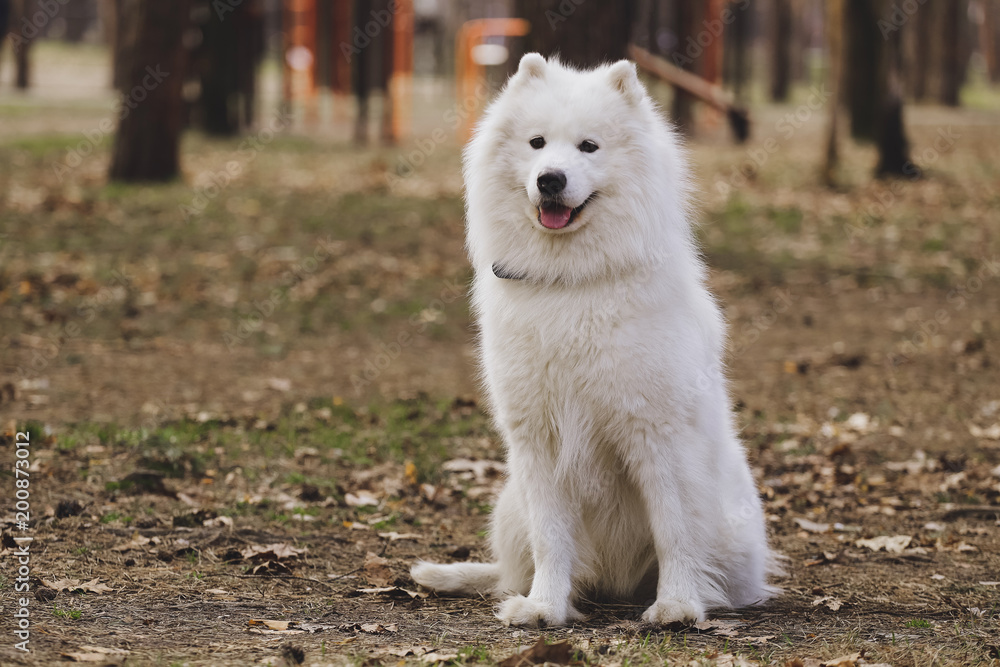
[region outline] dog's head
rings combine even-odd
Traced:
[[[536,54],[527,54],[497,100],[492,104],[466,150],[465,165],[470,249],[477,267],[499,263],[514,273],[573,282],[601,273],[626,270],[663,245],[656,240],[668,226],[683,226],[683,221],[669,220],[671,209],[684,218],[686,177],[681,154],[670,130],[655,109],[630,62],[622,61],[587,71],[575,70]]]

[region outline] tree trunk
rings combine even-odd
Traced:
[[[183,110],[181,94],[185,53],[182,43],[182,33],[189,23],[189,0],[174,0],[170,2],[147,2],[143,0],[122,0],[119,21],[130,37],[131,48],[119,48],[119,57],[126,59],[120,65],[127,74],[118,128],[115,138],[110,178],[116,181],[167,181],[179,176],[179,144]]]
[[[2,54],[9,28],[9,22],[11,15],[11,11],[10,0],[0,0],[0,54]],[[2,65],[2,59],[0,59],[0,65]]]
[[[660,53],[659,44],[659,32],[662,26],[661,17],[661,0],[648,0],[649,10],[647,30],[647,50],[656,56]]]
[[[260,10],[256,2],[245,1],[235,7],[224,3],[205,3],[205,21],[201,26],[203,37],[198,56],[201,84],[201,96],[198,102],[198,117],[207,133],[220,136],[235,135],[251,124],[254,104],[256,67],[262,50]]]
[[[986,59],[990,81],[994,83],[1000,83],[1000,0],[984,0],[984,18],[981,33],[982,46]]]
[[[378,75],[378,84],[383,93],[382,115],[380,125],[380,138],[383,145],[393,145],[397,142],[394,134],[392,122],[393,111],[392,107],[393,101],[390,92],[390,86],[394,57],[394,49],[395,43],[393,30],[396,18],[394,14],[390,25],[380,33],[379,38],[381,42],[380,57],[380,65]],[[393,5],[383,0],[378,0],[378,9],[388,12]]]
[[[738,103],[744,102],[746,84],[749,80],[750,74],[750,58],[748,50],[748,46],[750,39],[750,14],[748,9],[741,10],[736,3],[730,3],[729,9],[733,14],[733,20],[731,24],[724,32],[725,43],[723,54],[724,61],[723,74],[723,81],[731,87],[735,98]]]
[[[697,27],[700,14],[698,10],[700,3],[695,0],[674,0],[674,25],[678,43],[672,58],[676,66],[699,74],[699,57],[701,53],[697,40]],[[695,99],[688,93],[675,86],[671,114],[674,123],[680,131],[686,134],[692,134],[694,130],[694,117],[693,113]]]
[[[894,176],[914,176],[918,173],[910,159],[909,143],[906,137],[903,116],[903,104],[901,75],[903,54],[902,49],[902,35],[898,30],[887,35],[884,51],[886,77],[883,88],[882,103],[882,117],[878,141],[879,161],[876,170],[876,177]]]
[[[357,99],[357,113],[354,131],[354,142],[358,145],[365,145],[368,141],[368,128],[369,102],[371,86],[371,44],[353,55],[354,70],[353,74],[354,82],[353,86]],[[365,23],[371,20],[371,0],[354,0],[353,18],[355,29],[360,29],[364,35]]]
[[[587,2],[579,3],[563,0],[516,0],[516,15],[531,22],[531,31],[524,40],[526,52],[538,52],[547,57],[557,53],[563,62],[580,67],[589,67],[626,58],[636,7],[636,0],[622,0],[614,2]]]
[[[844,42],[845,64],[845,99],[850,115],[851,137],[863,141],[876,141],[879,135],[879,127],[883,111],[881,101],[886,83],[886,63],[884,41],[878,23],[883,14],[879,11],[886,3],[881,0],[845,0],[844,26],[845,30]]]
[[[844,0],[827,0],[826,11],[826,27],[829,69],[828,79],[831,90],[829,105],[829,122],[827,130],[825,158],[822,170],[822,179],[827,186],[835,186],[839,162],[839,117],[842,99],[843,79],[843,66]]]
[[[927,99],[929,89],[928,81],[931,75],[931,63],[936,61],[933,56],[934,46],[934,13],[932,3],[920,8],[911,19],[914,23],[914,57],[911,80],[913,98],[920,101]],[[910,27],[905,25],[904,29]]]
[[[965,66],[966,60],[963,55],[967,6],[965,0],[946,0],[944,7],[944,13],[941,29],[943,33],[940,100],[943,104],[956,107],[960,105],[959,93],[965,78]]]
[[[31,22],[32,9],[27,0],[11,0],[9,11],[11,40],[15,66],[15,87],[21,90],[27,89],[30,85],[30,49],[39,32],[39,28]]]
[[[792,0],[774,0],[774,28],[772,45],[772,60],[771,99],[776,102],[782,102],[787,100],[791,75],[791,50],[793,38],[793,21]]]

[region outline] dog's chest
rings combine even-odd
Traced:
[[[481,311],[483,358],[487,377],[497,399],[513,409],[553,414],[575,409],[620,415],[636,411],[665,365],[663,358],[651,358],[644,332],[651,328],[650,313],[636,305],[636,299],[622,290],[607,290],[603,292],[559,293],[536,293],[499,295]]]

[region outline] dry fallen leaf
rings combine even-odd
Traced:
[[[68,661],[81,662],[99,662],[105,664],[112,664],[123,661],[130,651],[122,649],[118,649],[84,645],[80,647],[79,651],[63,653],[59,654]]]
[[[371,594],[398,599],[406,599],[427,598],[429,594],[425,593],[412,591],[394,586],[388,586],[386,587],[362,588],[354,590],[354,595],[367,594]]]
[[[901,554],[911,542],[912,537],[905,535],[898,535],[894,536],[880,536],[869,539],[859,539],[854,544],[859,547],[865,547],[876,553],[883,549],[889,553]]]
[[[404,477],[410,485],[415,486],[418,484],[417,468],[413,462],[409,460],[405,462],[404,471]]]
[[[379,537],[392,541],[403,540],[411,540],[416,541],[421,537],[419,534],[411,533],[405,533],[401,534],[392,530],[391,532],[386,532],[378,533]]]
[[[294,621],[284,621],[260,619],[249,619],[248,625],[252,627],[261,627],[272,630],[287,630],[298,625],[298,623]]]
[[[353,507],[370,506],[376,506],[379,504],[379,500],[371,491],[365,490],[360,490],[355,493],[348,492],[345,496],[345,503],[349,506]]]
[[[974,425],[970,425],[969,428],[970,434],[975,437],[993,440],[1000,440],[1000,423],[996,423],[991,426],[984,429]]]
[[[411,655],[417,657],[424,655],[431,652],[431,648],[426,646],[418,646],[400,647],[388,648],[384,649],[384,654],[392,655],[396,657],[403,658]]]
[[[101,583],[97,578],[82,583],[78,580],[72,579],[65,579],[52,582],[48,580],[42,580],[42,584],[47,587],[57,591],[80,592],[91,592],[99,594],[114,591],[111,587]]]
[[[248,632],[252,634],[269,635],[291,635],[304,634],[305,630],[299,628],[299,623],[295,621],[284,621],[268,620],[250,619],[248,622]]]
[[[859,663],[864,664],[862,661],[862,653],[854,653],[825,661],[820,665],[823,667],[858,667]]]
[[[842,607],[843,603],[841,600],[831,596],[825,596],[813,600],[812,605],[815,606],[824,605],[832,611],[836,612]]]
[[[806,531],[816,533],[825,533],[830,531],[831,525],[828,523],[818,523],[802,518],[793,518],[793,521],[801,528]]]
[[[439,651],[425,654],[420,657],[421,662],[428,664],[450,662],[458,658],[458,652],[454,651]]]
[[[285,559],[296,559],[306,552],[307,548],[299,548],[293,547],[285,543],[275,543],[266,545],[252,545],[240,551],[241,555],[246,559],[254,561],[275,561]]]
[[[366,582],[371,586],[376,587],[384,587],[391,583],[395,578],[389,566],[389,561],[372,552],[367,552],[362,569],[362,573]]]
[[[442,464],[442,469],[447,472],[453,472],[458,473],[467,472],[471,472],[477,483],[481,484],[490,478],[498,478],[503,475],[506,469],[505,465],[499,461],[487,460],[453,459]]]
[[[398,631],[398,625],[393,623],[394,624],[383,625],[379,623],[367,623],[360,625],[360,631],[369,634],[377,634],[394,633]]]
[[[519,667],[547,663],[553,663],[559,665],[567,665],[574,664],[573,657],[573,646],[568,642],[560,642],[552,644],[546,644],[544,637],[539,637],[536,643],[532,646],[499,662],[499,667]]]
[[[718,620],[710,620],[694,624],[693,627],[700,632],[719,636],[734,637],[738,635],[736,628],[744,624],[740,621]]]
[[[713,664],[717,667],[754,667],[761,664],[758,662],[749,660],[744,657],[726,653],[716,656]]]
[[[111,550],[118,552],[123,552],[134,549],[139,549],[144,546],[149,544],[151,540],[141,535],[137,531],[132,534],[130,541],[112,547]]]

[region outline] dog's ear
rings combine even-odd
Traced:
[[[516,75],[519,78],[540,78],[544,76],[547,64],[546,60],[538,53],[533,52],[525,54],[521,59]]]
[[[631,62],[627,60],[621,60],[610,66],[609,71],[610,80],[613,87],[623,95],[629,103],[636,104],[642,99],[644,92],[638,77],[635,65]]]

